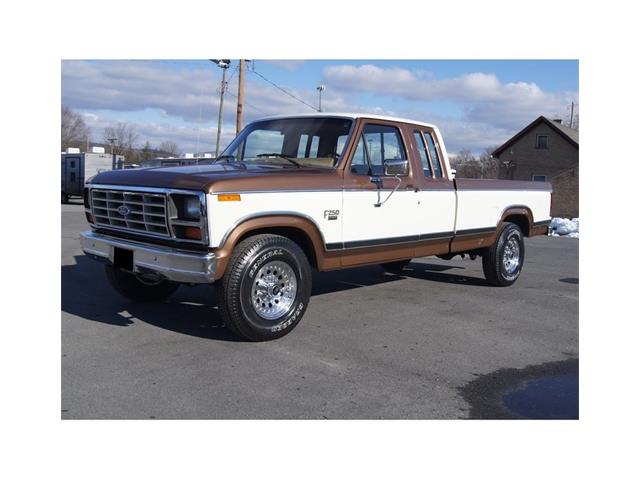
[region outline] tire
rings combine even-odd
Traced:
[[[109,265],[105,267],[107,277],[110,283],[117,292],[131,300],[138,302],[158,302],[164,300],[177,290],[180,284],[164,280],[156,282],[149,282],[145,281],[136,275]]]
[[[301,320],[308,305],[312,284],[311,269],[306,256],[300,247],[290,239],[276,235],[264,234],[250,237],[239,243],[234,250],[221,282],[218,286],[218,298],[219,308],[226,325],[239,336],[250,341],[264,341],[279,338],[291,332]]]
[[[63,204],[67,204],[69,201],[69,197],[66,193],[62,192],[61,195],[61,203]]]
[[[518,278],[522,270],[525,256],[524,236],[521,230],[516,224],[510,223],[505,223],[499,232],[496,242],[490,247],[483,252],[482,259],[484,275],[488,283],[495,286],[511,286]]]
[[[386,272],[398,275],[401,274],[405,266],[409,264],[411,260],[402,260],[399,261],[384,263],[380,265]]]

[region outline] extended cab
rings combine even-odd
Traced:
[[[309,303],[313,268],[323,271],[377,263],[396,274],[413,258],[434,255],[447,259],[462,253],[481,257],[487,283],[498,286],[513,285],[522,271],[525,249],[524,236],[546,234],[550,220],[551,186],[545,182],[454,179],[444,143],[438,128],[428,123],[364,114],[316,114],[287,117],[274,117],[250,123],[211,165],[111,171],[98,174],[87,186],[84,209],[92,229],[80,235],[84,253],[106,263],[106,274],[116,290],[135,301],[160,301],[175,291],[179,284],[210,283],[219,287],[218,305],[228,327],[249,340],[269,340],[290,332],[301,319]]]

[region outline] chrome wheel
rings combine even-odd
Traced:
[[[517,270],[519,266],[520,262],[520,248],[517,236],[512,235],[508,240],[504,248],[503,257],[503,265],[505,270],[508,275],[514,274]]]
[[[255,277],[251,292],[251,299],[253,307],[258,315],[267,320],[275,320],[283,316],[289,312],[293,306],[297,290],[297,280],[294,272],[290,265],[282,261],[274,261],[268,263],[261,267]]]

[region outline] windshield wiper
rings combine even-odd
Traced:
[[[256,158],[272,157],[276,157],[284,159],[288,161],[294,165],[299,168],[301,167],[301,164],[295,160],[294,160],[292,156],[284,154],[278,153],[264,153],[256,155]]]

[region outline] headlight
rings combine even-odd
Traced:
[[[199,197],[187,197],[185,204],[185,213],[187,218],[197,220],[199,219],[201,214],[200,201]]]
[[[168,213],[170,229],[173,237],[179,240],[195,241],[202,243],[207,242],[206,225],[206,214],[204,202],[205,197],[203,193],[197,194],[192,194],[184,192],[169,192]]]

